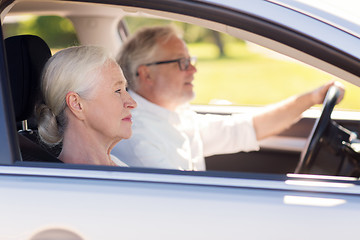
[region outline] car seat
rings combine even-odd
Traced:
[[[60,148],[50,148],[40,141],[37,132],[37,127],[36,122],[33,117],[36,102],[40,99],[40,80],[42,70],[46,62],[51,56],[51,52],[47,44],[40,37],[32,35],[19,35],[5,39],[5,44],[11,91],[15,114],[17,123],[21,123],[21,127],[18,127],[18,135],[21,154],[24,161],[34,161],[61,162],[56,157],[60,152]],[[31,127],[28,126],[30,120]]]

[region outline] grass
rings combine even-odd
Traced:
[[[195,75],[194,87],[196,94],[196,98],[191,102],[195,104],[208,104],[218,100],[226,100],[235,105],[264,105],[276,102],[295,94],[300,94],[315,88],[331,80],[339,80],[345,85],[346,91],[344,99],[338,106],[339,109],[347,109],[360,110],[360,102],[358,98],[360,95],[360,88],[336,78],[331,75],[295,61],[284,58],[260,48],[250,45],[240,42],[226,44],[225,49],[226,57],[219,58],[217,48],[211,44],[189,44],[189,50],[191,54],[198,57],[197,67],[198,71]]]

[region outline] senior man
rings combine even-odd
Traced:
[[[143,29],[134,34],[122,47],[118,61],[128,82],[129,93],[138,104],[137,109],[133,110],[133,134],[130,139],[121,141],[115,147],[111,153],[130,166],[174,169],[185,170],[206,170],[204,156],[217,154],[259,150],[259,140],[278,133],[285,129],[298,120],[302,112],[314,105],[322,103],[329,87],[335,83],[331,82],[310,92],[291,97],[268,108],[256,115],[238,115],[226,116],[198,114],[191,110],[188,103],[194,98],[193,83],[194,75],[197,71],[193,63],[194,59],[190,56],[186,45],[178,31],[173,26],[158,26]]]

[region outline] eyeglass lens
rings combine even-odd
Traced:
[[[192,57],[188,58],[179,59],[181,60],[179,62],[180,70],[184,71],[188,69],[190,65],[190,64],[194,66],[196,63],[196,58]]]

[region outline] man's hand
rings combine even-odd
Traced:
[[[340,95],[337,102],[338,103],[343,99],[345,91],[344,85],[339,82],[335,81],[332,81],[316,89],[311,92],[313,100],[313,104],[322,104],[326,96],[327,92],[331,86],[335,86],[339,88],[340,92]]]
[[[344,95],[344,86],[339,82],[332,81],[320,87],[301,95],[291,97],[287,99],[276,104],[271,105],[262,112],[253,116],[253,122],[256,134],[258,140],[260,140],[278,133],[284,130],[300,119],[302,113],[306,110],[312,106],[316,104],[322,104],[326,96],[328,90],[331,86],[336,85],[340,90],[340,95],[337,104],[341,101]]]

